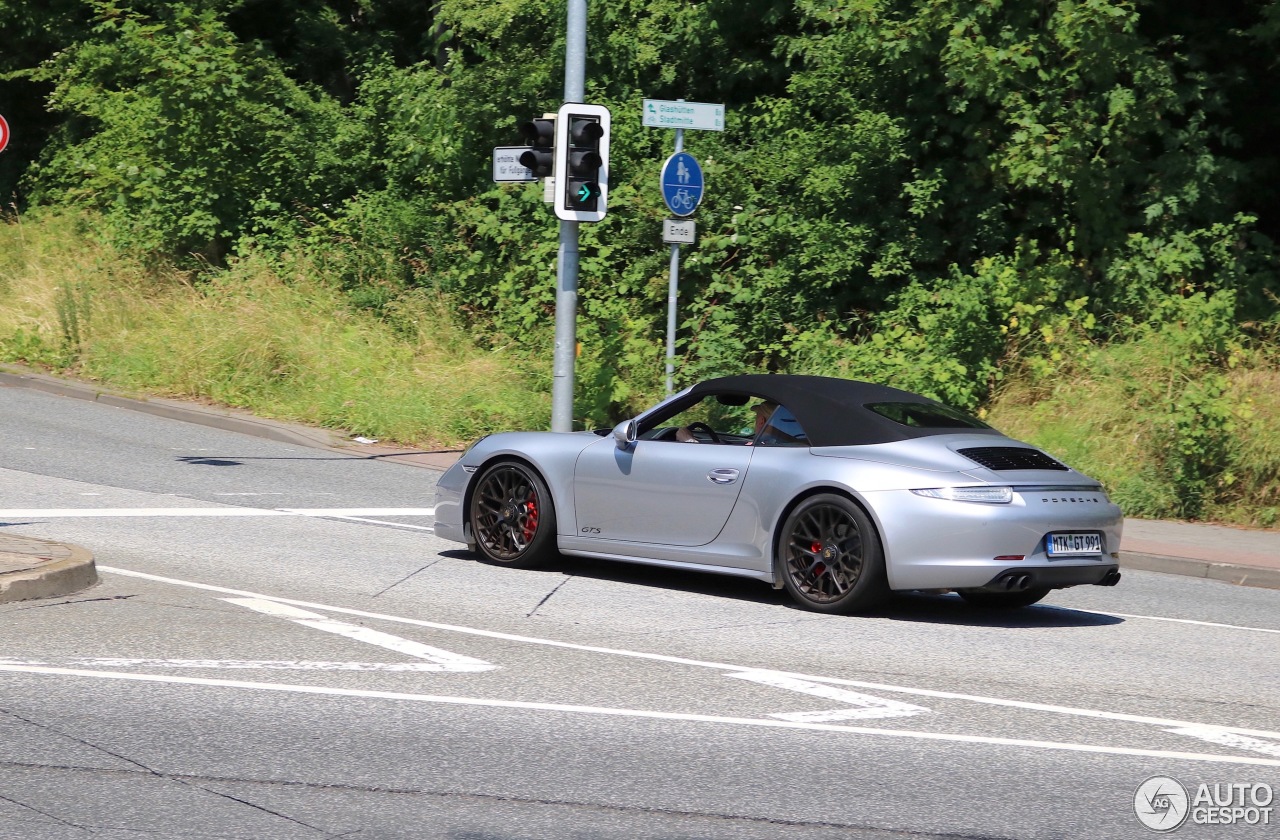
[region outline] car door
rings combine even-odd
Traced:
[[[605,438],[582,451],[575,470],[574,495],[578,537],[677,546],[698,546],[713,542],[730,516],[746,475],[753,451],[751,446],[724,444],[696,444],[659,440],[639,440],[626,450],[620,449],[611,438]]]

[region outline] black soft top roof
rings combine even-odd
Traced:
[[[881,385],[853,380],[815,376],[751,374],[707,380],[690,388],[690,398],[719,394],[741,395],[769,400],[790,410],[806,433],[811,446],[871,445],[941,434],[968,433],[999,434],[988,427],[922,427],[902,424],[866,407],[871,404],[889,403],[947,407],[938,402],[913,393]]]

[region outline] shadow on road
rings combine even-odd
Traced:
[[[1046,602],[1018,609],[995,609],[974,607],[953,594],[943,595],[910,593],[895,596],[892,601],[875,614],[889,620],[986,627],[1004,627],[1013,629],[1106,626],[1124,623],[1124,619],[1106,614],[1059,607],[1052,604],[1053,593],[1048,594]]]
[[[1068,628],[1123,624],[1124,619],[1105,614],[1052,606],[1053,593],[1048,596],[1049,602],[1013,610],[985,609],[972,606],[955,595],[905,593],[895,595],[887,602],[864,616],[888,620],[953,625],[1018,629],[1035,628]],[[542,570],[548,573],[573,576],[760,604],[772,605],[802,610],[786,593],[755,580],[636,564],[562,556]],[[479,555],[459,549],[440,552],[443,557],[477,560]],[[829,616],[833,620],[857,620],[862,616]],[[820,614],[805,612],[816,618]]]

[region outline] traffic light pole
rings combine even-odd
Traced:
[[[579,221],[560,220],[558,246],[551,431],[568,432],[573,430],[573,414],[576,350],[576,318],[578,302],[579,240]],[[587,0],[568,0],[564,98],[566,102],[581,103],[585,97],[585,76]]]

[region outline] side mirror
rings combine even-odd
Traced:
[[[617,448],[625,451],[630,450],[637,440],[637,425],[635,420],[628,420],[615,426],[613,430],[613,436]]]

